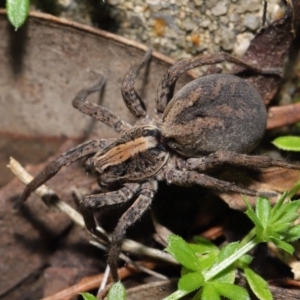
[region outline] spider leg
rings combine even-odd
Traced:
[[[118,258],[121,248],[122,242],[125,236],[127,228],[137,221],[145,212],[150,206],[153,198],[157,190],[157,180],[152,180],[142,184],[140,194],[133,204],[122,216],[117,225],[112,236],[111,248],[109,253],[108,262],[111,270],[112,276],[114,281],[118,281],[117,264]]]
[[[168,69],[161,82],[158,89],[156,99],[156,107],[158,112],[163,113],[169,101],[172,99],[176,82],[179,77],[187,71],[198,67],[206,65],[210,65],[220,63],[226,61],[243,67],[256,73],[264,74],[281,75],[281,70],[277,69],[265,69],[267,68],[262,69],[246,63],[239,59],[235,58],[224,52],[218,52],[213,54],[205,56],[201,55],[190,59],[186,59],[178,62]]]
[[[128,73],[124,78],[122,84],[121,91],[123,98],[124,101],[127,107],[135,118],[144,118],[146,115],[146,107],[144,103],[134,88],[134,84],[136,79],[139,74],[140,71],[147,63],[150,60],[152,52],[152,48],[146,52],[146,53],[141,63],[133,66]]]
[[[188,170],[192,170],[202,172],[215,168],[225,163],[230,165],[246,167],[255,169],[259,168],[278,167],[300,170],[300,164],[291,164],[286,162],[282,160],[275,160],[268,156],[258,156],[252,155],[242,154],[226,151],[218,151],[207,156],[200,158],[192,158],[188,159],[186,167]]]
[[[140,192],[141,185],[137,183],[126,183],[122,188],[116,191],[86,196],[83,200],[79,202],[79,209],[84,219],[87,229],[96,235],[96,223],[94,218],[93,211],[101,207],[114,205],[117,204],[124,203],[130,200]]]
[[[75,97],[72,102],[74,107],[78,109],[79,111],[92,117],[115,129],[118,133],[123,132],[131,128],[131,125],[124,121],[114,114],[108,109],[96,104],[86,101],[87,96],[88,96],[92,93],[99,91],[103,88],[106,80],[105,77],[102,77],[99,83],[92,87],[85,89],[81,90]]]
[[[110,141],[105,139],[99,140],[92,140],[79,145],[67,151],[48,164],[26,187],[22,195],[15,204],[15,208],[19,207],[30,195],[34,191],[43,184],[51,178],[64,166],[69,165],[82,158],[90,155],[105,147]]]
[[[181,186],[190,186],[196,184],[206,188],[211,189],[222,191],[229,192],[239,193],[251,196],[257,196],[268,197],[277,196],[277,193],[267,192],[260,192],[253,190],[245,188],[240,187],[232,183],[214,178],[203,174],[200,174],[194,171],[167,170],[165,173],[165,180],[170,184],[175,184]]]

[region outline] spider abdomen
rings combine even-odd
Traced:
[[[155,175],[165,164],[169,156],[162,144],[160,142],[160,133],[157,127],[151,126],[140,126],[128,131],[115,141],[99,152],[94,157],[94,168],[99,174],[101,183],[106,184],[111,184],[117,182],[137,182]]]
[[[266,126],[267,115],[265,106],[260,96],[254,87],[239,77],[227,74],[215,74],[201,77],[184,86],[173,98],[167,106],[163,118],[163,122],[161,130],[165,140],[169,146],[179,153],[185,156],[190,157],[200,156],[220,150],[229,151],[240,153],[248,153],[258,144],[264,134]]]

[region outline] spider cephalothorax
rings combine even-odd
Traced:
[[[243,66],[251,71],[270,74],[270,70],[264,70],[251,66],[224,53],[217,53],[212,55],[180,61],[168,70],[159,86],[156,99],[156,119],[148,121],[145,105],[134,89],[134,83],[139,71],[151,57],[151,51],[148,51],[141,64],[133,67],[124,78],[121,91],[126,106],[137,120],[136,124],[132,126],[125,122],[108,110],[100,106],[87,102],[86,98],[90,93],[101,90],[105,82],[103,78],[98,86],[80,91],[73,101],[73,105],[82,112],[114,128],[121,135],[113,141],[104,139],[88,141],[66,152],[49,164],[26,188],[18,203],[25,201],[32,192],[56,174],[62,167],[85,157],[87,169],[97,176],[99,184],[105,187],[108,192],[86,196],[79,205],[89,231],[95,232],[96,226],[92,211],[103,206],[118,204],[136,199],[120,219],[112,236],[111,247],[108,260],[114,280],[118,279],[116,265],[122,241],[128,227],[141,217],[149,207],[156,192],[158,180],[182,186],[199,185],[208,188],[251,195],[262,195],[267,196],[273,194],[257,192],[204,174],[204,172],[224,163],[255,168],[276,166],[299,169],[299,167],[264,156],[252,156],[242,153],[249,153],[258,143],[264,134],[267,116],[265,107],[260,96],[252,86],[239,77],[223,74],[208,75],[197,79],[186,85],[173,96],[174,86],[179,76],[190,69],[205,65],[218,63],[225,60]]]
[[[98,151],[92,158],[92,167],[99,175],[100,183],[106,185],[112,184],[114,183],[142,181],[155,175],[166,163],[169,157],[169,154],[161,143],[161,134],[157,127],[146,125],[141,125],[127,131],[119,138],[117,139],[102,150]]]

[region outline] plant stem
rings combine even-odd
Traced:
[[[256,234],[256,230],[257,231],[255,227],[241,240],[240,244],[240,248],[241,248],[254,238]]]
[[[253,248],[261,242],[259,238],[257,236],[239,249],[232,255],[223,261],[218,264],[214,266],[209,270],[203,274],[204,277],[206,282],[213,278],[215,276],[228,267]]]
[[[175,291],[175,292],[163,299],[164,300],[176,300],[181,298],[190,293],[190,291],[178,290]]]

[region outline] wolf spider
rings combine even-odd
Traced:
[[[146,107],[134,88],[134,84],[140,70],[151,59],[151,50],[148,50],[141,63],[132,67],[123,80],[121,91],[125,104],[136,120],[135,126],[130,125],[105,108],[86,101],[88,95],[100,90],[104,86],[105,78],[96,86],[80,91],[73,100],[73,107],[115,129],[121,135],[113,141],[104,139],[88,141],[64,153],[53,161],[27,185],[18,203],[24,202],[32,192],[55,175],[64,166],[69,165],[82,158],[87,158],[85,165],[88,170],[96,175],[100,186],[105,188],[109,192],[85,196],[79,205],[87,227],[91,232],[95,233],[96,225],[93,215],[93,210],[106,206],[118,204],[135,199],[132,205],[122,216],[113,232],[108,260],[114,280],[118,280],[117,262],[122,242],[128,227],[137,221],[150,206],[160,181],[181,186],[199,185],[206,188],[255,196],[271,196],[275,193],[259,192],[238,186],[233,183],[220,180],[204,173],[224,163],[252,168],[258,168],[275,166],[300,169],[297,166],[265,156],[246,156],[260,141],[265,131],[267,115],[262,99],[253,86],[237,76],[222,74],[207,75],[191,81],[173,96],[175,84],[179,76],[191,69],[226,61],[242,66],[253,72],[268,74],[274,74],[274,70],[261,69],[247,64],[224,53],[218,53],[180,61],[168,69],[159,85],[156,100],[156,117],[150,121],[147,116]]]

